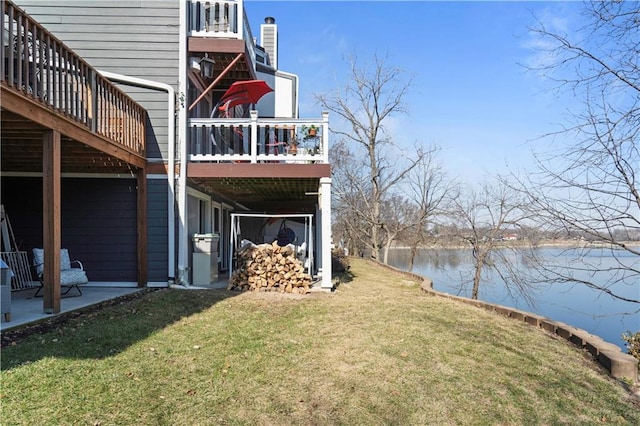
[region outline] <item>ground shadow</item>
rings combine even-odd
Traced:
[[[148,289],[85,308],[60,315],[50,319],[3,332],[2,337],[2,349],[1,370],[7,370],[48,357],[83,359],[99,359],[113,356],[158,331],[184,318],[204,311],[217,303],[242,293],[218,289],[206,290],[183,290],[162,288],[164,289]]]

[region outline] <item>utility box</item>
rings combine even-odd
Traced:
[[[6,263],[2,260],[0,260],[0,313],[4,321],[9,322],[11,319],[11,278],[13,275],[13,273]]]
[[[194,285],[198,285],[209,284],[218,280],[218,253],[219,235],[209,233],[207,234],[193,234],[192,272],[193,271],[192,281]]]

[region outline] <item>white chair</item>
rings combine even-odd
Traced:
[[[74,287],[78,292],[78,296],[83,295],[79,287],[80,285],[88,284],[88,279],[81,262],[77,260],[71,261],[67,249],[60,249],[60,285],[66,289],[61,295],[67,295]],[[44,286],[44,250],[40,248],[33,248],[33,265],[41,285],[34,295],[35,298],[39,295]],[[71,265],[78,265],[74,267]]]

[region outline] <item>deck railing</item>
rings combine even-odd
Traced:
[[[252,110],[250,118],[194,118],[189,120],[189,161],[206,162],[240,162],[261,163],[270,162],[304,164],[309,163],[321,163],[328,164],[329,135],[328,120],[328,113],[323,113],[322,119],[311,120],[307,119],[258,119],[257,111]]]
[[[188,5],[188,20],[189,24],[188,35],[192,37],[205,37],[239,39],[244,39],[246,48],[248,53],[251,58],[255,58],[255,52],[256,48],[253,36],[251,32],[249,23],[243,8],[243,0],[191,0]]]
[[[102,76],[97,71],[27,14],[8,0],[0,2],[3,25],[0,35],[0,80],[11,89],[22,93],[40,102],[46,107],[71,119],[90,130],[106,137],[140,155],[145,155],[145,127],[146,111],[132,99]]]

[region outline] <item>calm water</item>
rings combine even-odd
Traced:
[[[486,301],[512,307],[531,312],[583,329],[621,347],[625,353],[626,348],[621,336],[626,331],[640,331],[640,314],[624,315],[640,308],[637,304],[616,300],[602,292],[590,289],[583,285],[567,284],[563,283],[538,285],[531,291],[533,298],[533,305],[517,294],[509,293],[499,278],[488,276],[480,284],[479,298]],[[432,279],[436,290],[470,298],[473,272],[470,250],[421,250],[415,260],[413,272]],[[389,264],[400,269],[407,270],[409,262],[407,249],[393,249],[389,256]],[[601,269],[615,265],[616,261],[605,249],[590,252],[590,263],[596,262]],[[540,251],[545,256],[551,256],[557,262],[575,262],[574,257],[565,249],[545,248]],[[637,299],[639,296],[640,282],[617,284],[615,290],[624,296]],[[529,270],[525,261],[517,259],[519,268]],[[635,262],[635,268],[639,267],[637,259],[629,258],[629,262]],[[606,276],[599,276],[597,280],[606,280]]]

